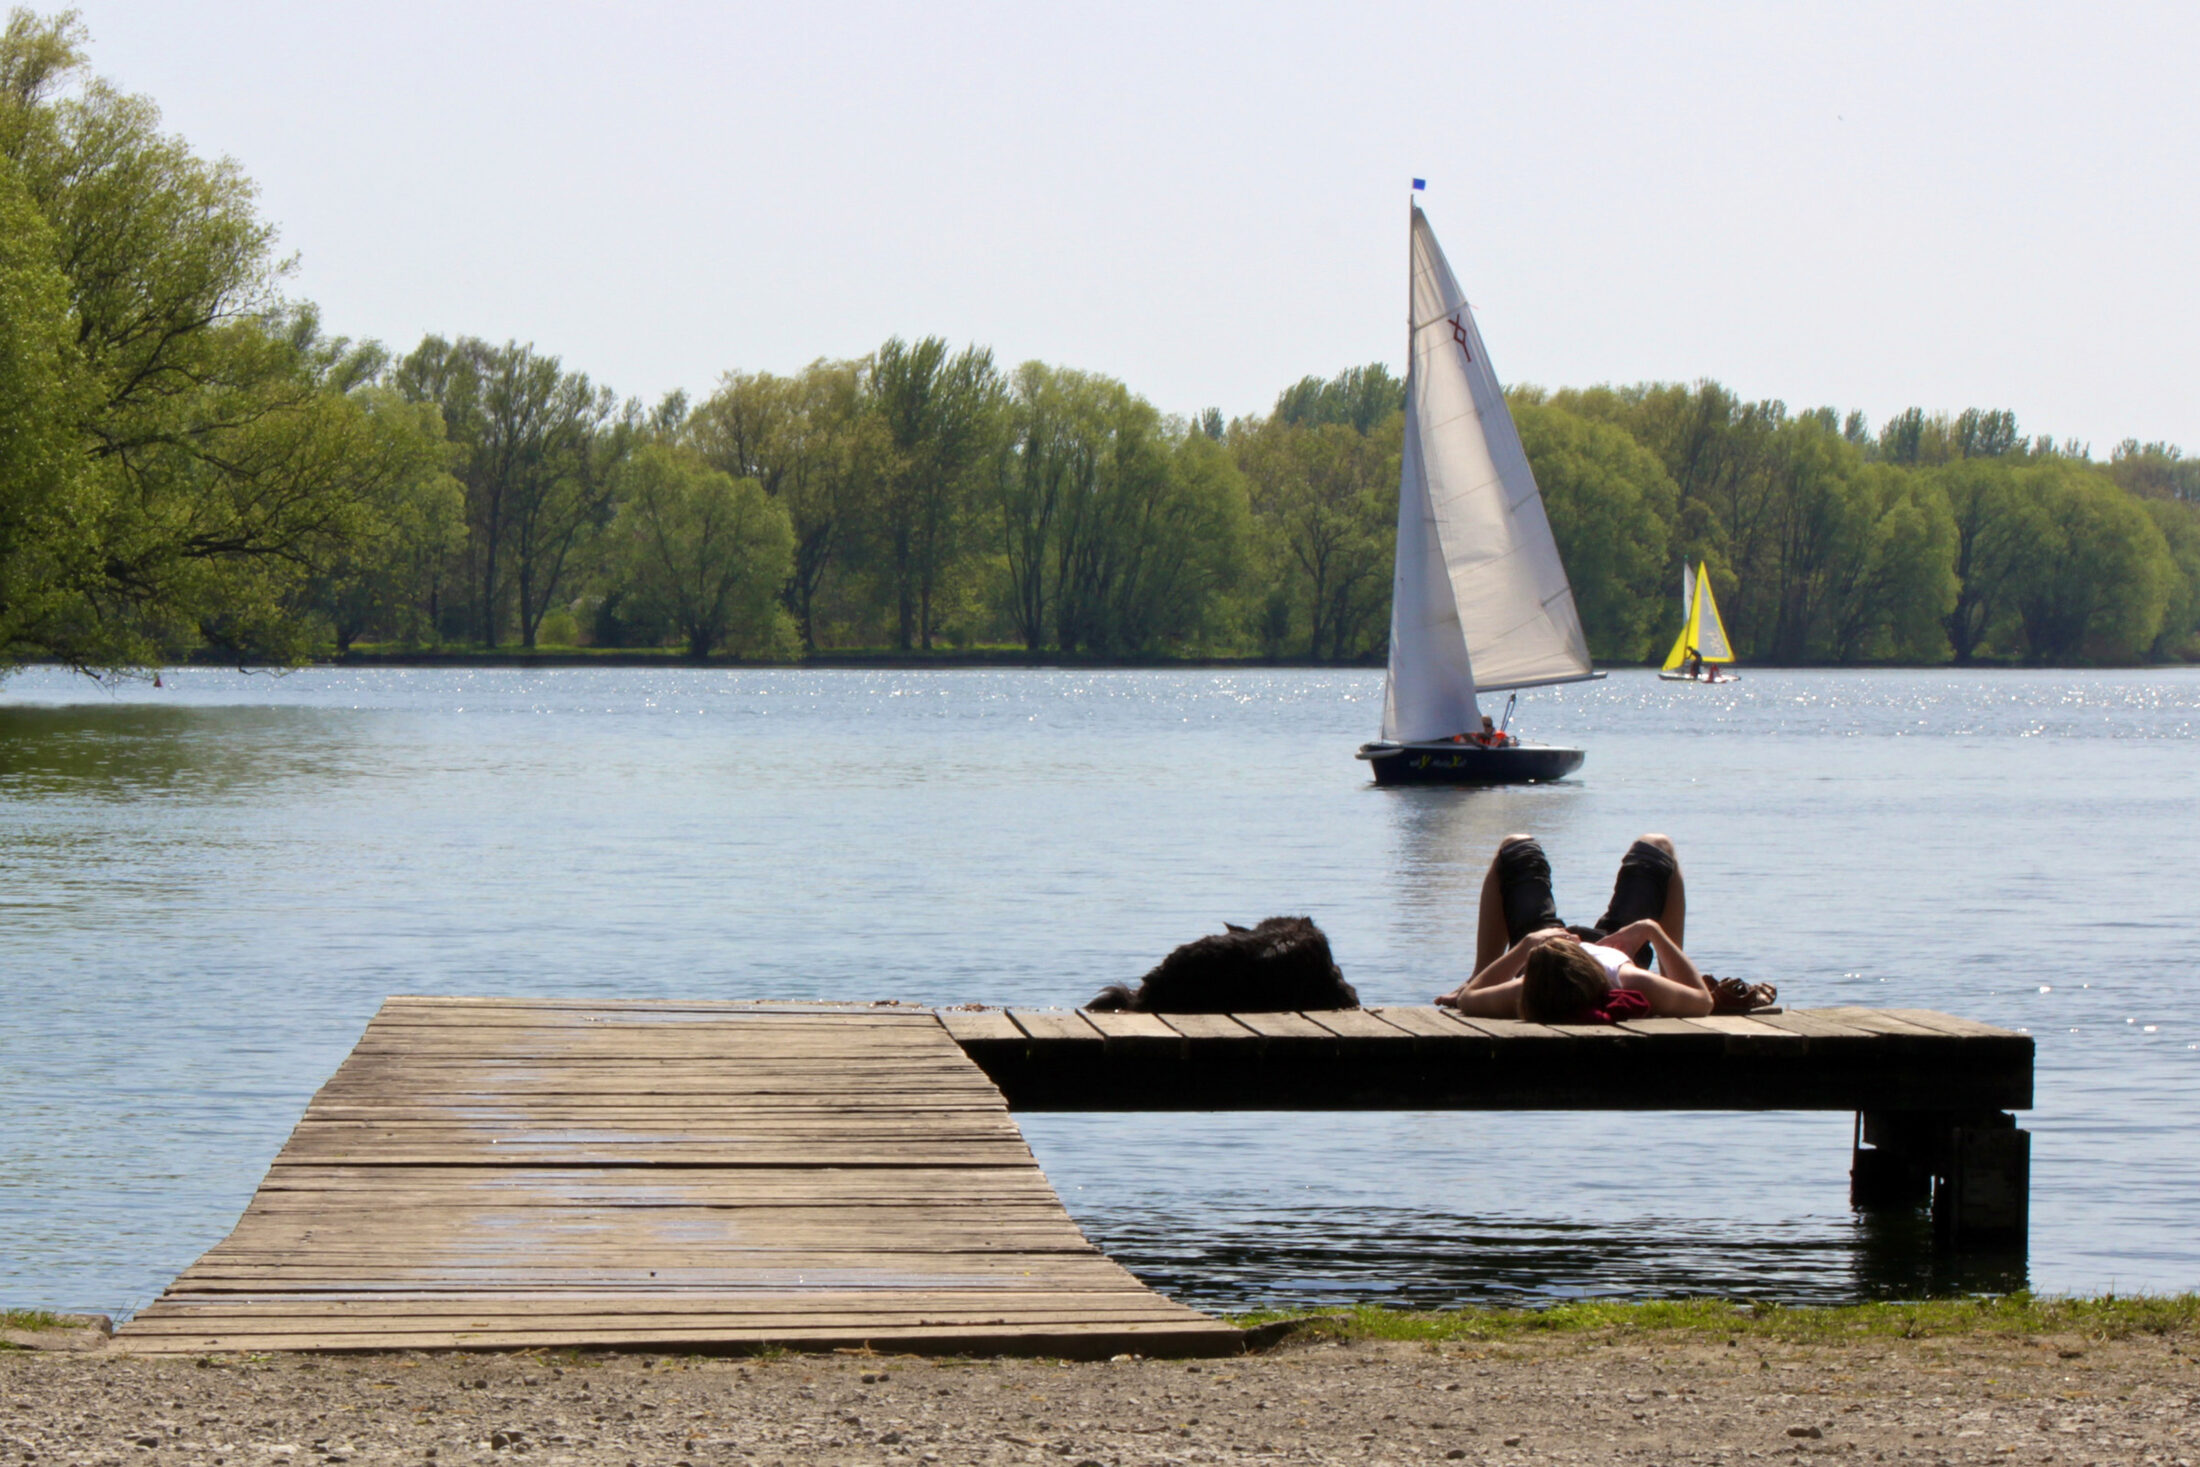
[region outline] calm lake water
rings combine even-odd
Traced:
[[[2020,1284],[2051,1292],[2200,1288],[2200,673],[1759,672],[1726,689],[1661,684],[1643,672],[1523,698],[1521,731],[1589,749],[1582,775],[1555,786],[1489,791],[1377,791],[1350,752],[1378,723],[1382,676],[1366,672],[386,670],[261,675],[190,670],[116,689],[36,670],[0,690],[0,1305],[129,1312],[227,1231],[312,1094],[388,993],[846,998],[1073,1005],[1226,920],[1313,913],[1366,1002],[1420,1002],[1465,976],[1481,867],[1505,831],[1538,832],[1557,865],[1561,913],[1588,920],[1629,837],[1655,828],[1677,840],[1689,879],[1691,948],[1713,972],[1776,980],[1789,1003],[1937,1007],[2032,1031],[2040,1042],[2030,1257],[1946,1269],[1907,1227],[1866,1227],[1846,1207],[1848,1115],[1488,1114],[1025,1116],[1039,1158],[1089,1235],[1155,1284],[1204,1305],[1372,1298],[1426,1302],[1714,1291],[1817,1301]]]

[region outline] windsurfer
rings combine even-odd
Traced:
[[[1602,1021],[1652,1014],[1691,1018],[1713,1012],[1713,987],[1682,949],[1686,915],[1685,885],[1671,839],[1654,833],[1638,839],[1623,856],[1607,910],[1594,928],[1562,926],[1552,894],[1549,862],[1537,840],[1517,833],[1503,839],[1486,873],[1480,896],[1475,974],[1465,984],[1435,1001],[1470,1016],[1532,1019],[1544,1022]]]

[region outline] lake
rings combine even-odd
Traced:
[[[1031,1115],[1020,1119],[1042,1163],[1089,1236],[1158,1287],[1205,1306],[1371,1299],[1424,1304],[1709,1292],[1814,1302],[2023,1285],[2053,1293],[2200,1288],[2200,893],[2200,670],[1756,672],[1725,688],[1661,683],[1642,671],[1522,696],[1517,731],[1589,750],[1582,773],[1557,785],[1485,791],[1376,790],[1351,752],[1378,724],[1383,678],[1374,671],[309,670],[284,676],[192,669],[116,688],[34,668],[0,689],[0,1305],[130,1312],[228,1230],[303,1108],[388,993],[867,999],[1074,1005],[1227,920],[1313,914],[1366,1003],[1422,1002],[1466,976],[1481,869],[1503,833],[1536,832],[1554,859],[1562,915],[1592,920],[1628,839],[1658,829],[1676,839],[1689,882],[1691,952],[1713,973],[1776,981],[1786,1003],[1934,1007],[2033,1032],[2040,1046],[2029,1259],[1936,1263],[1912,1226],[1860,1222],[1846,1207],[1847,1114]]]

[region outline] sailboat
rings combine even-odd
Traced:
[[[1683,567],[1683,626],[1658,676],[1663,680],[1713,682],[1736,681],[1739,675],[1720,668],[1735,659],[1716,606],[1706,564],[1700,563],[1698,568]]]
[[[1378,784],[1508,784],[1558,779],[1582,766],[1582,749],[1524,743],[1482,715],[1479,695],[1595,678],[1577,610],[1532,472],[1470,308],[1421,209],[1415,204],[1410,218],[1409,357],[1390,648],[1380,740],[1359,747]]]

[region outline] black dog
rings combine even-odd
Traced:
[[[1122,984],[1109,985],[1086,1006],[1089,1010],[1195,1013],[1262,1012],[1358,1008],[1358,998],[1333,961],[1327,938],[1309,917],[1271,917],[1250,929],[1227,923],[1225,934],[1203,937],[1177,948],[1143,978],[1136,992]]]

